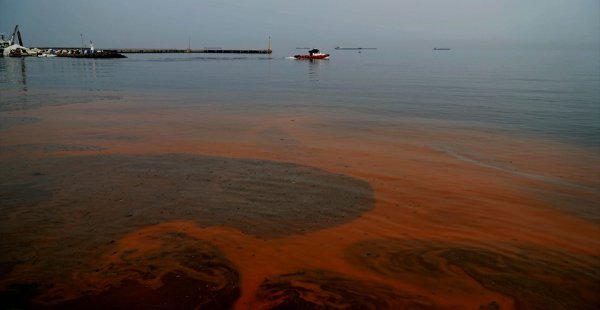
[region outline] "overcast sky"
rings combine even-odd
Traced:
[[[335,0],[159,0],[0,0],[0,33],[10,34],[15,24],[19,24],[26,46],[81,46],[81,33],[87,41],[93,40],[99,48],[138,47],[168,47],[187,48],[189,37],[193,48],[213,47],[236,48],[259,48],[266,47],[269,34],[273,39],[274,49],[300,46],[329,48],[337,46],[393,46],[416,47],[426,46],[473,47],[534,47],[539,46],[592,47],[597,48],[600,43],[600,0],[594,0]]]

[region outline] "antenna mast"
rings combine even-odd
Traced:
[[[272,51],[271,36],[269,36],[268,45],[268,50],[271,51]]]

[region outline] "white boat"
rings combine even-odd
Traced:
[[[6,40],[4,36],[4,34],[0,34],[0,57],[4,56],[4,52],[5,48],[10,47],[8,46],[12,45],[10,40]]]
[[[38,55],[38,51],[40,51],[36,49],[32,49],[22,46],[18,44],[14,44],[4,48],[3,52],[3,56],[8,57],[19,57],[30,56],[34,56]]]
[[[35,49],[30,49],[23,46],[21,34],[17,24],[14,29],[13,33],[9,39],[5,39],[4,35],[0,35],[0,55],[5,57],[10,56],[20,57],[27,56],[33,56],[37,55],[39,50]],[[15,44],[15,38],[19,39],[18,40],[19,44]]]

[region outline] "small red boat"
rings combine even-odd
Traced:
[[[325,59],[329,58],[330,55],[321,53],[320,52],[318,49],[314,49],[310,50],[308,55],[295,55],[294,58],[299,59],[315,60],[316,59]]]

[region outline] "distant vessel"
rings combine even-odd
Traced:
[[[294,58],[296,59],[315,60],[321,59],[325,59],[329,58],[330,55],[329,54],[319,53],[321,52],[317,49],[313,49],[307,52],[310,54],[306,55],[295,55]]]
[[[447,51],[452,49],[448,48],[439,48],[435,47],[437,48],[433,48],[433,50],[440,51]]]
[[[334,50],[375,50],[378,48],[369,47],[371,48],[355,47],[342,47],[338,46],[334,48],[336,49]]]

